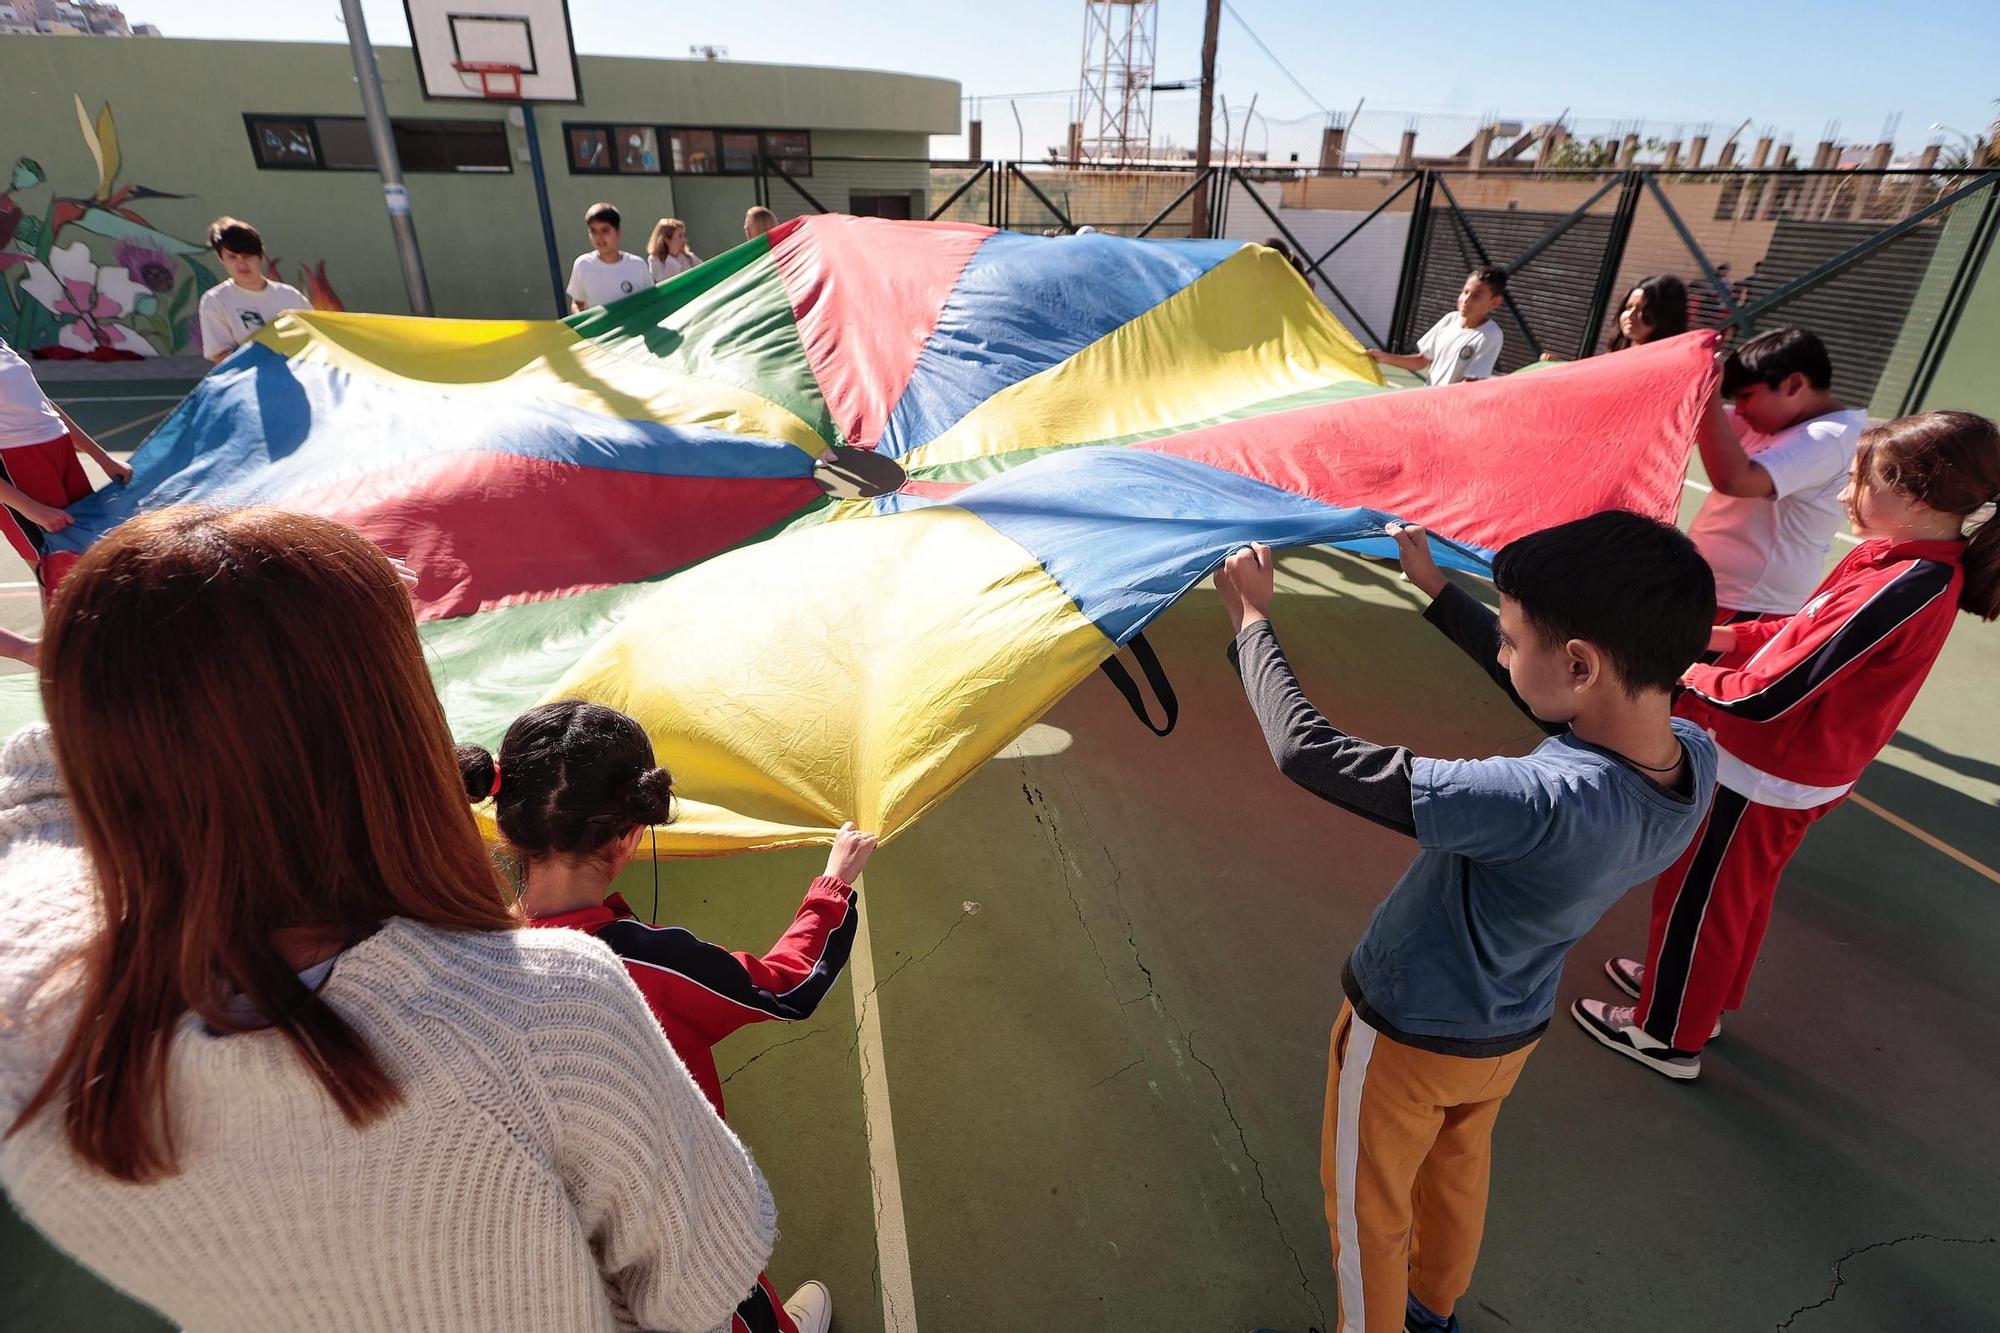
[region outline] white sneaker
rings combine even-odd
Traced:
[[[800,1333],[826,1333],[830,1327],[832,1315],[832,1303],[829,1289],[822,1283],[815,1280],[804,1283],[785,1303],[784,1309],[797,1326]]]
[[[1612,1007],[1600,1001],[1585,999],[1575,1002],[1571,1011],[1577,1023],[1601,1044],[1670,1078],[1685,1080],[1696,1078],[1700,1071],[1699,1055],[1676,1050],[1652,1037],[1636,1024],[1634,1007]]]
[[[1646,965],[1631,958],[1615,957],[1605,963],[1604,970],[1609,979],[1622,991],[1635,1000],[1641,998]],[[1709,1036],[1710,1041],[1719,1038],[1723,1032],[1719,1016]]]

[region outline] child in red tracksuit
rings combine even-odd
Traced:
[[[1863,770],[1890,740],[1937,658],[1959,609],[1990,621],[2000,616],[2000,521],[1990,518],[1967,532],[1967,519],[2000,497],[2000,427],[1972,413],[1946,411],[1895,420],[1863,435],[1842,502],[1862,543],[1836,566],[1801,610],[1790,617],[1717,628],[1710,644],[1725,663],[1692,668],[1676,712],[1708,729],[1719,745],[1718,788],[1712,811],[1694,843],[1656,885],[1646,958],[1612,958],[1605,971],[1637,1006],[1578,1000],[1571,1012],[1599,1042],[1677,1080],[1697,1077],[1701,1047],[1719,1033],[1721,1013],[1740,1007],[1768,922],[1779,877],[1810,826],[1843,800]]]
[[[813,881],[791,927],[768,954],[731,953],[678,927],[654,928],[638,921],[609,885],[634,855],[646,828],[671,821],[672,779],[656,765],[650,739],[637,721],[608,707],[572,700],[540,705],[513,722],[496,759],[480,746],[459,746],[458,756],[469,798],[493,798],[500,831],[524,868],[524,905],[533,926],[582,929],[609,945],[625,962],[668,1040],[719,1115],[724,1111],[720,1080],[711,1047],[750,1022],[809,1018],[847,962],[857,925],[858,898],[852,886],[876,845],[872,836],[845,825],[837,838],[824,875]],[[831,1319],[831,1298],[823,1284],[810,1281],[781,1306],[767,1277],[762,1277],[731,1320],[731,1333],[824,1333]]]
[[[43,393],[29,365],[4,340],[0,340],[0,532],[35,572],[45,605],[77,556],[72,552],[49,552],[47,537],[71,524],[68,506],[92,494],[92,486],[79,461],[79,454],[89,455],[115,483],[129,482],[132,468],[111,456]],[[0,654],[25,661],[23,641],[0,642]]]

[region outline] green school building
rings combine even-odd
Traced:
[[[0,336],[25,349],[56,342],[58,325],[78,323],[80,291],[95,288],[99,344],[190,354],[198,294],[224,275],[202,240],[210,219],[228,213],[257,225],[284,281],[354,311],[409,313],[347,45],[162,39],[122,40],[0,35]],[[588,246],[582,215],[594,201],[610,201],[624,214],[624,248],[639,254],[656,219],[682,217],[695,250],[706,258],[741,242],[743,211],[758,201],[760,158],[783,169],[762,175],[780,217],[823,208],[888,216],[923,216],[929,137],[959,130],[960,86],[951,80],[873,71],[719,62],[580,56],[581,104],[528,106],[425,99],[410,48],[380,47],[379,62],[436,314],[455,317],[548,318],[556,312],[523,115],[535,117],[562,273]],[[69,329],[71,346],[91,335]]]

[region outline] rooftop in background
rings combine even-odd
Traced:
[[[93,0],[0,0],[0,34],[72,36],[92,35],[121,37],[162,35],[159,27],[150,23],[130,24],[119,5]]]
[[[9,91],[5,164],[23,158],[0,214],[0,248],[46,266],[61,260],[73,273],[135,270],[149,277],[99,329],[134,351],[142,338],[160,355],[189,351],[195,298],[219,276],[202,238],[210,218],[229,212],[258,224],[281,278],[330,306],[397,312],[407,305],[346,44],[175,39],[155,42],[67,42],[0,36],[0,79]],[[924,76],[746,62],[581,56],[581,103],[518,106],[426,99],[412,48],[378,43],[385,97],[438,313],[463,317],[549,317],[555,313],[526,134],[527,116],[537,125],[562,266],[587,245],[581,218],[590,204],[609,199],[624,213],[626,250],[642,251],[656,218],[682,218],[696,252],[709,257],[741,242],[744,210],[763,202],[787,216],[807,209],[802,189],[827,208],[910,217],[931,182],[924,155],[930,136],[958,130],[959,85]],[[20,332],[17,300],[0,296],[0,337],[39,350],[74,320],[51,312]],[[768,156],[796,182],[766,196],[758,163]],[[28,267],[16,261],[3,279],[15,293]]]

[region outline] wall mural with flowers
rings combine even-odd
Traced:
[[[197,314],[200,295],[221,279],[203,239],[184,239],[155,228],[135,206],[149,199],[184,199],[194,197],[118,181],[123,164],[114,117],[107,102],[92,119],[80,96],[74,98],[79,127],[99,175],[89,196],[64,194],[34,158],[18,157],[0,195],[0,335],[14,348],[43,357],[112,360],[199,353]],[[312,268],[300,263],[297,284],[319,309],[343,309],[321,262]],[[283,276],[274,259],[273,276]]]

